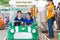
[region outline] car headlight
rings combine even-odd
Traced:
[[[36,29],[32,29],[32,33],[36,33]]]
[[[14,29],[11,29],[10,32],[13,33],[14,33]]]

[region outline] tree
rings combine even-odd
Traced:
[[[0,4],[4,6],[8,6],[9,4],[9,0],[0,0]]]

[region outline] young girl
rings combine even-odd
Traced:
[[[19,11],[18,10],[17,15],[14,20],[16,22],[23,22],[24,20],[22,17],[22,13],[23,12]],[[15,23],[14,22],[14,26],[21,26],[19,25],[18,25]]]
[[[31,15],[32,14],[28,12],[24,21],[26,24],[27,25],[29,25],[33,23],[33,19]]]

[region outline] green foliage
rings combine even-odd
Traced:
[[[4,6],[8,6],[9,4],[9,0],[0,0],[0,5]]]

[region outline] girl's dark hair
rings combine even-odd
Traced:
[[[31,16],[31,13],[30,12],[26,13],[30,15],[28,16]]]
[[[17,13],[18,14],[20,12],[22,15],[22,11],[18,10]],[[18,17],[18,15],[16,16]]]
[[[54,4],[53,0],[46,0],[52,2],[53,6]]]
[[[30,12],[26,13],[29,14],[30,18],[33,19],[31,13]]]
[[[22,11],[20,9],[19,11],[18,9],[17,14],[20,12],[22,15]]]

